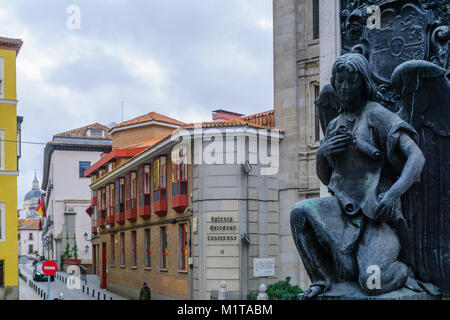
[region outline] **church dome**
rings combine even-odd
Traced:
[[[41,196],[43,193],[40,188],[39,186],[39,182],[35,173],[35,177],[32,183],[32,189],[28,192],[26,194],[24,198],[24,201],[27,201],[35,199],[39,199],[40,201]]]

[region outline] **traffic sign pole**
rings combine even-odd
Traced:
[[[48,281],[47,296],[47,300],[50,300],[50,280],[51,276],[48,276]]]
[[[43,271],[44,274],[47,275],[48,279],[47,298],[47,300],[50,300],[50,282],[51,276],[52,276],[56,273],[57,269],[57,265],[54,261],[48,260],[49,261],[45,261],[42,267]]]

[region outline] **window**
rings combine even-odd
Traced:
[[[153,162],[154,170],[153,169],[153,174],[154,196],[154,201],[166,200],[166,158],[165,156],[161,156]]]
[[[160,230],[160,238],[161,244],[160,242],[161,252],[161,261],[160,268],[164,270],[166,270],[168,267],[168,258],[167,239],[167,227],[161,227]]]
[[[102,192],[101,197],[101,217],[102,219],[106,219],[106,188],[102,188],[101,191]]]
[[[137,176],[136,172],[131,172],[131,198],[132,200],[136,200],[137,186]],[[135,208],[135,201],[132,201],[131,206],[131,208]]]
[[[320,17],[319,12],[319,0],[313,0],[313,39],[319,39],[320,33],[319,35],[320,30],[319,17]]]
[[[106,211],[106,217],[109,217],[110,215],[110,208],[109,204],[110,198],[110,187],[108,184],[106,187],[105,203],[106,201],[105,205]]]
[[[320,141],[320,124],[319,109],[317,105],[315,105],[315,120],[314,118],[315,124],[315,141]],[[314,85],[314,102],[319,96],[320,90],[319,85]]]
[[[4,203],[0,203],[0,241],[4,241],[5,239],[5,205]]]
[[[90,136],[101,137],[103,137],[103,130],[92,130],[91,128],[90,132]]]
[[[5,130],[0,130],[0,170],[5,170]]]
[[[185,271],[187,271],[188,265],[188,231],[187,224],[180,224],[179,227],[179,248],[180,266],[180,270]]]
[[[131,234],[131,251],[132,249],[131,264],[132,266],[136,266],[137,264],[137,258],[136,241],[136,231],[132,231]]]
[[[0,287],[4,287],[4,260],[0,260]]]
[[[178,149],[175,149],[172,155],[173,162],[172,165],[172,194],[173,196],[181,194],[187,194],[187,167],[185,159],[182,148]]]
[[[33,254],[33,245],[32,244],[30,245],[29,246],[28,254]]]
[[[84,174],[87,169],[91,166],[91,162],[85,161],[80,161],[79,164],[79,177],[82,178],[84,177]]]
[[[110,196],[109,200],[110,212],[111,215],[114,215],[115,211],[114,207],[115,205],[115,187],[114,183],[111,183],[110,186]]]
[[[115,203],[116,207],[115,209],[116,213],[123,213],[124,211],[124,203],[125,183],[125,179],[123,178],[119,178],[115,183]]]
[[[151,233],[150,229],[146,229],[145,232],[145,249],[146,247],[145,254],[145,267],[151,267]]]
[[[120,260],[121,266],[124,266],[125,264],[125,240],[124,233],[121,233],[120,236],[120,253],[121,251]]]
[[[140,167],[139,172],[139,191],[140,195],[139,202],[139,206],[148,205],[150,205],[150,165],[147,164]]]
[[[31,233],[29,233],[29,237],[28,240],[33,240],[33,234]]]
[[[5,99],[4,90],[4,57],[0,57],[0,99]]]
[[[110,245],[111,255],[110,260],[111,258],[110,265],[113,266],[115,265],[115,237],[113,233],[111,236],[110,234],[110,240],[111,244]]]

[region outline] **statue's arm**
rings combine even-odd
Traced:
[[[425,161],[424,155],[418,146],[408,134],[402,133],[399,138],[397,149],[403,156],[407,159],[402,171],[400,177],[392,186],[388,192],[396,198],[402,196],[413,184],[419,180]]]

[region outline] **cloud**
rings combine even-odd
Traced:
[[[18,81],[19,114],[24,116],[23,141],[47,142],[54,134],[96,122],[105,124],[122,121],[121,104],[124,103],[124,121],[153,110],[187,122],[210,121],[212,109],[223,108],[247,114],[273,109],[272,0],[131,0],[42,0],[38,1],[16,0],[2,3],[0,10],[0,36],[24,39],[24,44],[17,61]],[[42,176],[43,145],[24,144],[20,163],[19,192],[19,207],[21,207],[24,194],[30,189],[35,170]],[[66,25],[69,15],[66,11],[71,4],[79,5],[81,12],[80,30],[69,30]]]

